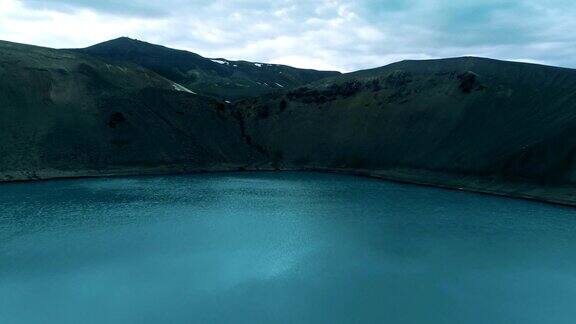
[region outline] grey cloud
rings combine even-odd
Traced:
[[[332,67],[347,71],[383,65],[399,59],[447,57],[465,55],[489,56],[494,58],[535,61],[564,66],[576,66],[576,37],[572,32],[576,27],[574,20],[576,9],[569,0],[550,0],[545,3],[535,0],[469,0],[465,1],[443,0],[317,0],[313,1],[301,0],[235,0],[193,1],[177,0],[151,1],[139,0],[124,1],[114,0],[22,0],[29,10],[46,8],[74,15],[77,10],[84,9],[110,16],[128,16],[145,21],[161,21],[156,29],[143,31],[135,30],[132,36],[194,51],[203,55],[291,64],[309,67],[325,68]]]
[[[79,9],[88,9],[109,14],[133,16],[156,17],[162,17],[167,16],[176,9],[183,5],[200,5],[207,2],[199,1],[169,0],[165,1],[129,0],[130,1],[117,0],[23,0],[22,2],[31,9],[51,9],[66,12],[72,12]]]

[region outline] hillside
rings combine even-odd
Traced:
[[[380,68],[320,79],[301,87],[282,89],[229,104],[181,83],[132,62],[99,58],[75,51],[49,49],[0,41],[0,160],[0,180],[22,180],[74,176],[220,170],[314,170],[360,174],[407,182],[478,191],[576,205],[576,74],[576,70],[471,57],[421,61],[403,61]],[[216,73],[225,73],[225,64],[213,63]]]
[[[338,72],[328,72],[293,68],[288,66],[242,61],[230,61],[222,58],[210,59],[191,52],[173,49],[128,38],[123,37],[117,39],[94,45],[87,48],[74,50],[114,62],[131,62],[147,68],[196,92],[219,99],[231,101],[248,97],[253,97],[281,90],[297,87],[324,78],[338,75]]]
[[[197,95],[153,72],[134,65],[115,65],[81,54],[0,41],[0,165],[0,178],[4,180],[19,180],[65,176],[128,173],[183,169],[217,169],[244,164],[250,151],[238,135],[239,129],[237,121],[223,116],[224,104],[207,97]]]
[[[422,61],[404,61],[381,68],[353,73],[322,81],[279,95],[269,96],[241,103],[239,108],[245,115],[246,127],[253,142],[267,151],[274,167],[282,168],[331,169],[337,171],[349,170],[399,180],[526,196],[535,196],[568,201],[576,201],[572,186],[576,180],[576,91],[576,70],[468,57],[451,59]]]

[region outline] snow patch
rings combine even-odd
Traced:
[[[212,62],[224,65],[229,65],[230,63],[228,61],[217,59],[211,59]]]
[[[172,84],[174,90],[178,91],[185,92],[197,95],[198,94],[194,92],[179,84],[175,83]]]
[[[230,104],[231,102],[227,100],[225,100],[225,104],[226,103]]]
[[[286,87],[278,83],[274,83],[277,85],[282,88]]]
[[[260,63],[254,63],[254,65],[258,67],[262,67],[262,64]]]

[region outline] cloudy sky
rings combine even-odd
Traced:
[[[182,49],[190,50],[205,56],[286,64],[300,67],[349,71],[380,66],[403,59],[420,59],[472,55],[572,67],[576,67],[576,6],[571,0],[313,0],[161,0],[0,0],[0,39],[52,47],[81,47],[121,36],[125,36]]]

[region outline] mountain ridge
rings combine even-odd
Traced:
[[[80,49],[67,49],[70,51],[81,52],[107,60],[131,62],[145,67],[194,91],[216,98],[231,101],[247,97],[252,97],[272,92],[286,88],[292,88],[330,76],[338,75],[339,72],[300,69],[282,65],[222,59],[206,58],[195,53],[184,50],[178,50],[167,47],[125,37],[122,37]]]

